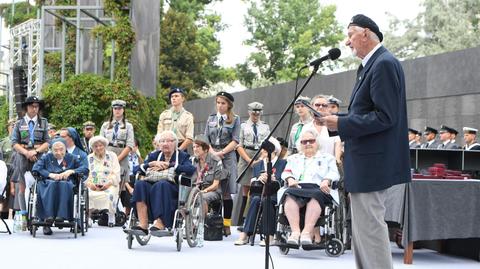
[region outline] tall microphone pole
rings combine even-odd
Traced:
[[[319,65],[315,65],[311,73],[287,108],[285,109],[280,118],[264,141],[266,141],[271,144],[268,140],[272,135],[278,127],[289,111],[293,106],[295,102],[301,94],[315,74],[316,74],[319,68]],[[265,223],[267,227],[263,230],[268,232],[270,221],[268,217],[270,213],[271,197],[270,191],[267,191],[265,199],[265,215],[266,221]],[[264,187],[266,190],[270,190],[271,188],[272,164],[271,163],[271,151],[268,155],[267,176],[267,180]],[[259,154],[261,149],[264,148],[264,144],[268,144],[264,142],[259,150],[254,155],[249,163],[236,180],[238,184],[239,182],[246,172],[251,166],[254,160],[256,160]],[[266,242],[265,251],[265,269],[269,269],[269,259],[270,255],[269,250],[269,233],[265,237],[265,244]]]

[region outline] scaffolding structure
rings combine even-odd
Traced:
[[[61,82],[65,82],[66,47],[67,31],[67,27],[74,27],[76,31],[75,40],[75,74],[80,74],[83,70],[83,55],[84,49],[81,43],[82,38],[91,30],[99,24],[106,25],[113,25],[115,22],[112,18],[99,16],[103,13],[104,7],[100,5],[100,1],[97,0],[97,5],[89,6],[41,6],[40,19],[32,19],[14,27],[11,29],[10,54],[9,99],[9,116],[13,118],[13,113],[15,104],[13,98],[13,68],[16,66],[22,66],[27,74],[28,82],[27,96],[34,95],[41,96],[41,90],[45,82],[45,72],[44,63],[45,53],[56,51],[61,51]],[[47,34],[46,29],[46,18],[47,14],[52,16],[61,23],[56,23],[53,32],[54,36],[60,34],[61,38],[60,46],[45,47],[45,39]],[[112,48],[110,66],[110,79],[114,79],[115,44],[112,39],[111,44]],[[97,53],[94,53],[94,72],[99,73]],[[99,48],[102,41],[97,38],[95,41],[95,51]],[[75,11],[75,16],[71,17],[63,16],[68,11]],[[62,28],[58,29],[57,24]]]
[[[40,43],[41,38],[40,29],[40,20],[36,19],[31,19],[14,27],[10,31],[11,36],[9,45],[10,53],[10,69],[8,93],[9,108],[9,117],[13,117],[14,100],[13,69],[18,66],[23,67],[27,76],[27,96],[39,94],[39,83],[41,75],[39,72],[39,65]]]

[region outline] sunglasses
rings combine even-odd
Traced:
[[[328,108],[328,106],[330,105],[326,104],[315,103],[314,106],[317,107]]]
[[[316,143],[316,139],[305,139],[307,140],[302,140],[299,142],[303,145],[311,144],[315,144]]]

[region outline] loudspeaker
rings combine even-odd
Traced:
[[[13,69],[13,83],[14,97],[14,101],[16,105],[16,111],[19,116],[23,111],[22,107],[22,103],[24,102],[27,96],[28,84],[27,78],[24,67],[20,66],[15,66]]]

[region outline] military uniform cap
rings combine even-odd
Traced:
[[[194,139],[194,143],[203,143],[209,145],[210,145],[210,143],[208,139],[205,135],[201,134],[197,135],[196,135]]]
[[[299,104],[305,102],[310,103],[311,99],[309,97],[305,96],[300,96],[296,99],[295,104]]]
[[[248,110],[251,111],[262,111],[263,109],[263,104],[258,102],[253,102],[248,104]]]
[[[29,105],[34,103],[38,103],[41,109],[42,107],[43,109],[44,102],[43,104],[43,100],[39,99],[39,97],[35,96],[31,95],[33,96],[28,96],[22,104],[23,109],[24,108]]]
[[[377,35],[381,43],[383,40],[383,35],[379,29],[378,25],[371,19],[368,17],[362,14],[358,14],[354,16],[353,16],[348,26],[348,27],[353,26],[358,26],[363,28],[367,28],[369,29]]]
[[[83,123],[83,126],[84,128],[89,127],[96,127],[95,123],[91,121],[87,121]]]
[[[341,102],[342,101],[338,99],[333,96],[330,96],[328,99],[328,103],[330,104],[334,104],[338,106],[339,106],[339,105]]]
[[[126,107],[126,102],[122,100],[116,99],[118,100],[114,100],[111,102],[111,106],[113,107],[117,107],[121,106],[122,107]]]
[[[479,130],[471,127],[463,127],[463,132],[469,134],[474,134],[476,135],[478,131]]]
[[[185,96],[185,90],[179,87],[172,87],[168,95],[168,98],[171,99],[171,95],[175,93],[180,93]]]
[[[440,130],[440,132],[447,132],[452,134],[456,134],[454,135],[458,134],[458,131],[453,128],[449,127],[445,125],[441,125]]]
[[[437,134],[438,132],[437,130],[431,127],[427,126],[425,126],[424,133],[425,134],[432,133]]]
[[[56,130],[56,126],[54,124],[50,123],[48,125],[48,130]]]
[[[220,96],[224,97],[231,101],[232,103],[234,102],[234,98],[232,94],[231,96],[231,94],[227,92],[222,91],[216,94],[218,95],[216,95],[217,97]]]
[[[411,128],[409,128],[409,132],[410,132],[416,135],[420,133],[419,131]]]

